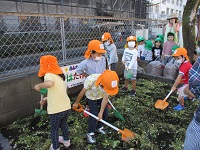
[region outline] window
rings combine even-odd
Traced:
[[[173,9],[171,9],[171,15],[173,13]]]
[[[179,17],[183,17],[181,15],[181,11],[179,11]]]
[[[180,0],[180,8],[182,5],[182,0]]]
[[[168,3],[170,3],[170,0],[167,0]]]
[[[162,4],[166,4],[166,0],[163,0],[162,3]]]
[[[167,8],[166,13],[167,17],[169,14],[169,8]]]
[[[172,4],[176,3],[174,2],[176,1],[172,0]]]
[[[177,0],[176,3],[177,7],[179,3],[179,0]]]

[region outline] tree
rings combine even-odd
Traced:
[[[196,43],[195,32],[195,28],[196,18],[195,18],[198,8],[200,4],[200,0],[187,0],[186,6],[185,6],[183,14],[183,23],[182,21],[183,29],[182,28],[183,36],[184,46],[188,51],[188,55],[190,59],[191,63],[192,62],[194,53],[194,51],[196,48]]]

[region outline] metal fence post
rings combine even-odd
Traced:
[[[64,24],[64,18],[62,17],[60,17],[60,22],[61,36],[61,40],[62,48],[63,60],[63,64],[66,60],[66,49],[65,46],[66,45],[65,41],[66,43],[65,38]]]

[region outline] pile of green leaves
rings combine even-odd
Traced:
[[[186,109],[178,112],[173,110],[173,107],[177,105],[177,95],[175,92],[168,98],[169,106],[164,110],[159,110],[154,107],[155,102],[159,99],[163,100],[169,92],[172,85],[167,83],[163,83],[153,80],[137,79],[137,95],[134,97],[129,96],[129,94],[120,92],[115,96],[110,98],[111,102],[124,117],[125,121],[121,121],[114,117],[113,110],[109,108],[109,117],[107,121],[113,125],[123,130],[126,128],[132,131],[136,134],[135,138],[128,143],[121,141],[121,135],[111,128],[106,126],[105,127],[108,133],[107,135],[96,134],[97,143],[93,145],[86,142],[87,123],[88,119],[83,117],[84,114],[72,111],[68,121],[71,142],[72,144],[69,149],[84,150],[90,150],[109,149],[122,150],[126,149],[133,150],[149,149],[158,150],[162,149],[165,150],[181,150],[184,140],[187,127],[192,119],[194,112],[198,105],[198,101],[192,102],[186,101]],[[48,149],[51,143],[50,138],[50,129],[48,115],[46,116],[32,116],[15,122],[6,129],[2,130],[4,134],[9,140],[14,149],[42,149],[40,150]],[[71,103],[75,101],[76,97],[71,97]],[[123,85],[123,80],[121,80],[120,89]],[[80,103],[85,104],[84,100]],[[65,149],[62,146],[61,149]]]

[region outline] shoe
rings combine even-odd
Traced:
[[[106,133],[103,127],[102,127],[98,129],[96,129],[96,132],[103,134],[107,134]]]
[[[59,143],[62,143],[67,149],[70,145],[70,140],[65,141],[63,137],[64,136],[59,136]]]
[[[136,96],[136,92],[133,90],[131,90],[129,94],[131,96]]]
[[[173,110],[179,111],[184,109],[186,107],[184,106],[183,106],[179,104],[173,108],[175,109]]]
[[[53,145],[52,143],[49,149],[50,150],[55,150],[53,149]],[[56,149],[59,150],[60,150],[60,148]]]
[[[108,109],[111,109],[111,105],[109,103],[108,105],[107,103]]]
[[[88,133],[86,134],[87,140],[88,143],[92,144],[96,143],[95,135],[92,131],[92,133]]]
[[[84,112],[84,114],[83,114],[85,118],[88,118],[90,116],[88,114]],[[89,108],[85,108],[86,111],[90,112]]]
[[[124,86],[121,90],[121,92],[128,92],[128,89],[125,87]]]

